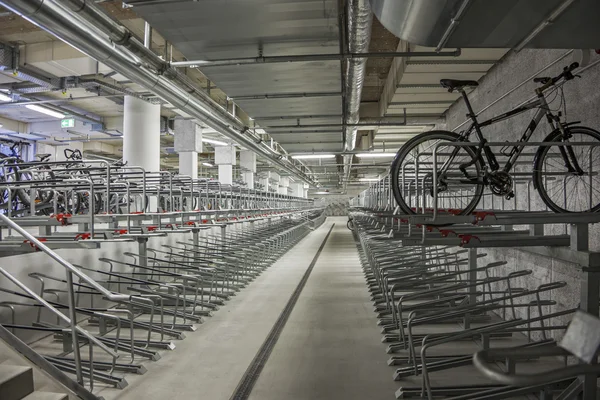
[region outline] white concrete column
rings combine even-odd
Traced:
[[[198,153],[193,151],[188,152],[179,152],[179,174],[189,176],[193,179],[198,179]]]
[[[127,165],[141,167],[145,169],[149,172],[156,172],[160,170],[160,105],[156,104],[152,104],[132,96],[125,96],[124,102],[123,137],[123,158]]]
[[[280,177],[278,173],[271,171],[270,170],[268,174],[269,178],[269,186],[274,192],[279,193],[279,185]]]
[[[261,178],[259,179],[259,183],[263,186],[263,190],[266,192],[268,192],[269,188],[269,180],[268,175],[267,177]]]
[[[288,189],[290,184],[289,177],[282,177],[284,176],[280,177],[279,186],[279,191],[278,189],[279,194],[286,195],[288,195]]]
[[[254,175],[256,172],[256,154],[253,152],[245,150],[240,152],[240,166],[242,170],[242,177],[248,188],[249,189],[254,189]]]
[[[305,183],[303,185],[303,195],[300,197],[308,198],[309,184]]]
[[[231,185],[233,182],[233,172],[232,165],[218,165],[218,181],[223,185]]]
[[[174,129],[175,133],[175,151],[179,153],[179,174],[190,176],[194,179],[197,179],[198,175],[198,153],[202,153],[202,129],[198,126],[194,120],[187,120],[177,118],[179,119],[175,119]]]
[[[304,197],[304,187],[303,183],[296,183],[298,182],[291,184],[292,192],[292,196],[299,197]]]
[[[233,182],[233,167],[236,163],[236,151],[235,146],[231,145],[223,146],[215,147],[215,164],[218,165],[219,178],[218,179],[221,184],[226,185],[231,185]]]

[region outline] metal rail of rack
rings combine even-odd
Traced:
[[[173,340],[183,339],[186,332],[192,332],[239,291],[252,282],[258,275],[307,234],[324,222],[324,213],[318,209],[261,210],[254,210],[251,217],[225,217],[217,213],[221,220],[215,224],[201,221],[187,221],[185,232],[190,233],[171,244],[163,244],[156,248],[146,247],[148,235],[155,234],[156,229],[147,234],[129,234],[141,243],[138,252],[127,251],[118,260],[105,257],[86,265],[74,265],[59,255],[44,242],[27,231],[19,222],[24,221],[35,222],[26,217],[12,219],[0,214],[0,221],[66,269],[66,277],[40,270],[29,274],[31,281],[23,282],[2,267],[0,272],[17,290],[0,284],[0,293],[11,296],[11,300],[0,302],[1,308],[10,310],[10,319],[0,322],[3,327],[14,334],[25,331],[51,335],[58,344],[44,343],[42,355],[36,353],[35,347],[20,347],[19,351],[38,356],[38,365],[52,375],[60,371],[73,379],[72,389],[86,394],[86,398],[93,398],[96,386],[122,388],[127,387],[126,374],[143,374],[147,369],[137,362],[141,359],[160,360],[160,351],[176,349]],[[20,310],[37,309],[35,320],[22,321]],[[169,231],[166,227],[156,234],[180,234],[179,230]],[[95,348],[105,352],[108,357],[99,355]],[[152,220],[156,215],[144,215]]]
[[[600,301],[600,254],[589,250],[589,225],[600,221],[600,215],[595,213],[554,214],[546,211],[482,210],[469,215],[456,215],[450,212],[439,213],[433,222],[431,211],[425,214],[403,215],[394,207],[388,177],[372,186],[353,202],[349,226],[354,231],[368,283],[382,330],[384,342],[388,343],[389,364],[397,367],[393,379],[410,382],[401,387],[396,394],[397,398],[420,397],[446,397],[462,399],[492,399],[541,394],[545,398],[553,393],[582,393],[586,400],[596,399],[596,393],[591,391],[591,381],[596,382],[597,371],[592,367],[579,374],[558,372],[556,379],[523,381],[520,386],[488,371],[499,368],[512,377],[514,363],[507,358],[524,350],[536,353],[537,349],[558,346],[552,338],[564,335],[575,309],[550,310],[556,305],[546,294],[564,287],[565,282],[549,282],[535,288],[516,286],[521,279],[532,273],[526,268],[508,273],[501,262],[481,264],[484,254],[477,250],[493,247],[516,248],[577,264],[581,272],[580,309],[598,317]],[[484,354],[488,367],[478,366],[489,379],[480,384],[448,386],[440,384],[435,373],[455,368],[473,368],[472,353],[447,353],[449,343],[473,342]],[[548,358],[542,359],[541,355],[524,359],[529,369],[552,368],[562,372],[565,367]],[[520,337],[506,356],[488,349],[492,346]],[[562,224],[569,227],[566,234],[553,234],[549,225]],[[412,386],[415,376],[420,376],[420,385]]]
[[[196,179],[164,172],[150,172],[136,167],[113,165],[103,161],[82,160],[61,162],[20,162],[16,164],[5,159],[0,165],[0,174],[3,180],[0,190],[0,256],[15,255],[33,252],[45,253],[65,269],[66,275],[32,267],[27,279],[20,280],[6,268],[0,268],[0,274],[15,287],[0,283],[1,309],[8,310],[7,319],[0,321],[6,336],[28,332],[38,335],[49,335],[57,343],[47,342],[42,355],[16,339],[11,341],[46,371],[64,380],[59,372],[73,379],[71,389],[93,399],[97,386],[126,387],[126,374],[146,372],[139,359],[159,360],[161,350],[174,350],[174,340],[182,339],[245,287],[303,237],[324,222],[323,209],[314,207],[311,200],[270,192],[262,192],[235,185],[223,185],[209,179]],[[122,254],[79,265],[72,264],[54,250],[72,248],[95,249],[108,242],[133,242]],[[34,311],[35,319],[24,319],[28,309]]]

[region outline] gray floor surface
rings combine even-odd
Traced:
[[[351,233],[346,228],[346,218],[330,218],[319,228],[310,234],[253,282],[218,311],[194,332],[186,333],[186,339],[175,342],[177,347],[174,351],[162,353],[162,359],[155,363],[144,363],[149,370],[145,375],[137,376],[128,375],[129,387],[123,390],[107,389],[97,393],[109,400],[130,400],[199,399],[226,400],[230,397],[312,260],[333,222],[336,224],[322,253],[251,395],[251,399],[391,399],[398,385],[391,380],[392,369],[386,365],[385,347],[380,341],[380,336]]]
[[[351,233],[346,228],[346,218],[330,218],[319,228],[310,234],[212,316],[194,332],[187,332],[184,340],[175,342],[177,349],[163,353],[159,362],[145,363],[149,372],[140,376],[127,375],[129,386],[123,390],[106,389],[96,393],[110,400],[129,400],[200,399],[223,400],[229,399],[312,260],[332,224],[336,224],[322,253],[252,393],[251,399],[390,399],[398,385],[391,380],[392,369],[386,365],[386,358],[355,247]]]
[[[308,399],[391,399],[399,385],[392,380],[393,368],[387,366],[387,359],[365,282],[356,247],[351,233],[346,227],[347,218],[330,218],[327,222],[335,220],[336,224],[326,245],[269,359],[250,396],[251,400]]]

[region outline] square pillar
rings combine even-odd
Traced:
[[[196,180],[198,176],[198,153],[201,153],[203,149],[202,142],[202,128],[196,124],[195,120],[189,120],[181,118],[177,118],[174,125],[175,137],[174,149],[179,155],[179,174],[189,176]]]
[[[278,173],[271,171],[268,172],[269,182],[269,186],[270,190],[279,193],[279,185],[280,177]]]
[[[279,194],[286,195],[288,195],[288,189],[290,184],[289,177],[280,177],[279,186]]]
[[[194,179],[198,179],[198,152],[179,152],[179,174],[189,176]]]
[[[240,165],[242,172],[242,178],[245,183],[249,189],[254,189],[254,175],[256,172],[256,154],[253,152],[245,150],[240,152]]]
[[[298,182],[291,184],[292,194],[292,196],[299,197],[304,197],[304,185],[301,183],[296,183]]]
[[[218,169],[219,175],[218,179],[221,184],[226,185],[231,185],[233,182],[233,167],[236,163],[236,151],[235,146],[231,145],[225,146],[215,147],[215,164],[218,165]]]
[[[232,165],[218,165],[218,181],[223,185],[232,185],[233,181],[233,170]]]

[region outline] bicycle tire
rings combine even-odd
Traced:
[[[29,208],[30,203],[29,199],[29,195],[25,189],[17,188],[14,192],[14,196],[23,204]],[[23,162],[19,157],[12,162],[12,166],[11,168],[15,170],[10,173],[14,173],[14,181],[21,181],[20,177],[21,173],[18,172],[18,164]],[[0,162],[7,158],[12,158],[13,156],[4,153],[0,153]],[[6,172],[6,169],[3,171]]]
[[[555,196],[550,195],[551,190],[547,180],[543,177],[553,174],[544,166],[544,162],[553,159],[549,155],[551,151],[555,150],[560,146],[541,146],[537,152],[534,161],[533,176],[534,186],[538,192],[543,202],[547,205],[549,209],[557,213],[588,212],[596,212],[600,211],[600,192],[597,201],[593,199],[593,188],[600,187],[600,176],[597,181],[589,183],[590,188],[588,193],[589,197],[589,207],[583,207],[580,209],[569,209],[567,200],[569,196],[575,196],[575,200],[580,204],[582,199],[579,195],[583,194],[573,185],[567,188],[567,176],[564,171],[557,171],[556,174],[560,176],[564,176],[563,189],[561,197],[564,202],[562,206],[557,203]],[[598,141],[600,144],[600,132],[588,127],[578,126],[565,127],[565,129],[571,137],[578,135],[584,136],[582,142],[591,142]],[[562,141],[563,135],[561,131],[557,129],[549,134],[544,140],[544,142],[558,142]],[[562,168],[565,169],[564,161],[562,162],[554,162],[552,166],[558,169]],[[578,162],[585,161],[589,161],[594,152],[590,152],[590,158],[586,157],[578,158]],[[572,146],[575,152],[582,151],[585,146]],[[593,174],[588,174],[585,179],[593,179]],[[589,170],[589,165],[581,167],[584,171]],[[598,148],[595,155],[600,155],[600,148]],[[595,162],[596,166],[600,165],[600,159]],[[594,166],[594,160],[588,163]]]
[[[402,212],[406,214],[415,214],[416,210],[407,203],[403,191],[400,187],[402,183],[401,171],[406,159],[416,147],[429,140],[437,140],[453,142],[460,140],[460,136],[454,132],[438,130],[423,133],[412,138],[403,145],[396,154],[391,166],[391,179],[393,195]],[[484,188],[484,184],[476,185],[476,189],[470,201],[463,207],[458,208],[452,207],[461,215],[468,215],[476,208],[483,194]],[[465,150],[469,157],[473,159],[477,158],[477,149],[473,146],[460,148]],[[480,159],[477,159],[473,165],[475,167],[477,176],[479,176],[483,167]]]

